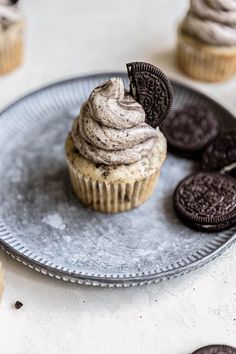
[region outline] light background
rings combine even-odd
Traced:
[[[180,278],[156,285],[141,288],[125,289],[99,289],[77,286],[50,279],[36,273],[15,262],[0,251],[0,257],[5,270],[5,290],[0,312],[0,354],[39,354],[43,353],[58,354],[62,353],[105,354],[111,353],[138,354],[187,354],[198,347],[210,343],[218,342],[236,345],[236,247],[233,247],[220,258],[200,270]],[[20,96],[47,83],[82,74],[125,69],[125,62],[137,60],[152,62],[166,71],[171,77],[188,82],[215,97],[236,112],[236,79],[222,84],[204,84],[194,82],[182,76],[175,67],[173,55],[177,25],[187,8],[189,1],[181,0],[24,0],[22,6],[27,19],[27,44],[25,61],[21,68],[9,75],[0,78],[0,104],[1,108]],[[12,305],[18,299],[24,303],[23,308],[17,311]]]

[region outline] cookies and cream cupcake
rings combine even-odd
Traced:
[[[4,0],[0,0],[0,74],[4,74],[12,70],[20,65],[22,60],[23,48],[24,20],[18,8],[16,1]]]
[[[145,112],[143,108],[125,88],[121,78],[112,78],[94,89],[88,99],[82,106],[79,116],[75,119],[72,130],[67,137],[66,146],[66,155],[71,179],[74,190],[82,203],[102,212],[115,212],[124,211],[136,207],[146,201],[152,195],[163,162],[166,156],[166,139],[157,126],[156,130],[145,122]]]
[[[2,267],[0,262],[0,301],[1,301],[3,290],[3,280]]]
[[[205,81],[221,81],[232,77],[236,72],[236,0],[190,0],[190,9],[179,27],[178,35],[177,54],[177,63],[181,70],[188,75],[193,78]]]

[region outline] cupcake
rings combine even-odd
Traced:
[[[236,0],[191,0],[190,5],[190,9],[179,27],[178,33],[177,54],[177,63],[180,69],[186,74],[195,79],[204,81],[215,82],[225,80],[233,76],[236,72]]]
[[[16,1],[4,0],[0,0],[0,74],[4,74],[14,69],[20,65],[22,60],[23,46],[24,20],[22,16],[19,11],[17,6]]]
[[[146,117],[145,110],[131,94],[127,92],[121,78],[112,78],[95,88],[90,95],[87,101],[82,105],[79,116],[75,119],[72,129],[67,138],[65,147],[70,176],[74,191],[82,203],[98,211],[110,213],[124,211],[138,206],[146,201],[152,194],[163,163],[166,156],[166,140],[158,127],[154,128],[145,122]]]
[[[0,265],[0,300],[1,300],[3,289],[3,282],[2,269],[1,262]]]

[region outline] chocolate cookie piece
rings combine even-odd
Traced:
[[[181,219],[192,227],[196,229],[208,231],[214,231],[226,229],[236,223],[236,181],[234,178],[217,173],[211,172],[201,172],[189,176],[179,183],[174,193],[174,206],[177,213]]]
[[[23,303],[19,301],[16,301],[15,303],[15,307],[16,309],[20,309],[23,305]]]
[[[204,152],[202,158],[202,163],[201,165],[203,170],[208,171],[221,171],[222,173],[233,174],[236,170],[236,129],[231,130],[225,133],[208,146]]]
[[[210,109],[208,109],[194,105],[189,105],[172,113],[165,121],[162,127],[163,132],[167,140],[169,149],[178,154],[187,157],[198,157],[204,148],[217,137],[220,129],[220,125],[218,120]]]
[[[131,93],[136,100],[142,105],[146,114],[146,122],[154,128],[155,128],[161,124],[170,112],[173,100],[173,93],[171,84],[169,80],[163,72],[158,68],[150,64],[142,62],[133,62],[128,64],[127,63],[127,68],[128,74],[130,81],[130,87]]]
[[[192,353],[193,354],[236,354],[236,348],[229,346],[225,345],[221,345],[217,344],[215,345],[211,345],[205,346],[201,348],[200,348]]]

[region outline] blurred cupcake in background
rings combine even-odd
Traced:
[[[2,267],[0,262],[0,301],[1,301],[3,289],[3,282]]]
[[[0,0],[0,74],[4,74],[11,71],[20,65],[22,61],[24,40],[23,36],[24,34],[24,28],[25,26],[24,19],[19,10],[18,7],[17,1],[4,0]]]
[[[215,82],[225,80],[233,76],[236,72],[236,0],[190,0],[190,9],[179,27],[178,34],[177,55],[177,63],[180,69],[186,74],[195,79],[204,81]]]

